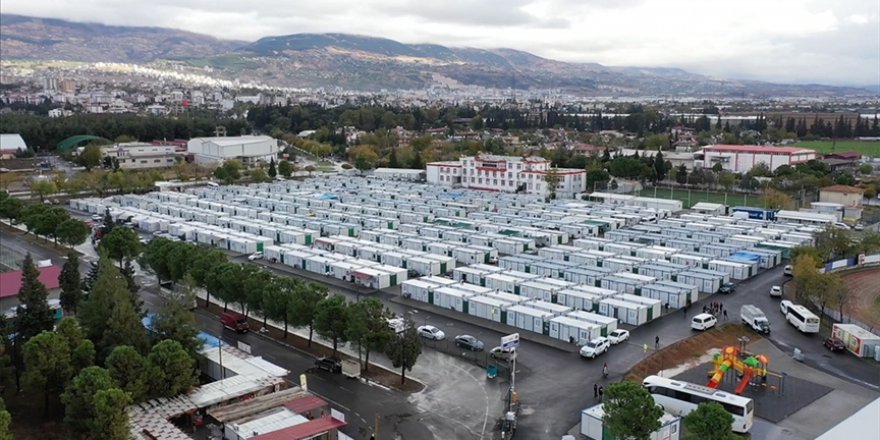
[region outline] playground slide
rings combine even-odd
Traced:
[[[729,360],[724,360],[714,371],[712,376],[707,386],[710,388],[717,389],[724,375],[732,365],[732,362]]]
[[[739,395],[743,392],[750,382],[752,377],[752,373],[751,369],[747,369],[744,374],[742,379],[738,385],[735,390],[735,394]]]

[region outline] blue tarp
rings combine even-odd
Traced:
[[[215,348],[220,347],[220,339],[210,334],[203,332],[198,332],[197,338],[203,341],[203,348]]]
[[[339,197],[337,195],[329,193],[326,193],[319,196],[319,199],[324,200],[338,200]]]
[[[752,262],[760,262],[761,256],[758,254],[747,252],[737,252],[731,255],[727,258],[738,260]]]

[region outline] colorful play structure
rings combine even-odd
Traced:
[[[767,366],[769,363],[769,358],[764,355],[749,355],[741,351],[740,347],[728,346],[723,348],[721,352],[715,355],[713,362],[715,366],[714,370],[710,372],[710,378],[707,386],[711,388],[718,388],[725,374],[732,368],[740,379],[739,383],[734,390],[737,395],[742,393],[754,377],[764,378],[765,383],[768,372]]]

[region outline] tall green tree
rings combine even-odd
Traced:
[[[262,311],[263,305],[264,293],[267,288],[271,287],[273,276],[271,272],[256,265],[243,265],[242,270],[243,274],[241,295],[235,295],[244,312],[245,316]]]
[[[277,175],[276,165],[275,160],[274,158],[271,158],[267,174],[270,178],[274,179]]]
[[[40,180],[33,181],[30,185],[30,190],[32,194],[36,194],[39,198],[41,203],[44,201],[46,196],[56,193],[58,189],[56,185],[53,181],[45,179],[38,179]]]
[[[118,388],[109,388],[111,389],[101,390],[96,393],[94,397],[95,418],[92,427],[91,435],[93,439],[114,440],[126,440],[130,439],[129,422],[127,407],[133,402],[129,394]]]
[[[605,414],[603,418],[604,425],[613,438],[639,440],[649,440],[651,434],[661,427],[660,418],[663,412],[646,389],[639,384],[627,381],[611,384],[606,388],[603,401]]]
[[[349,306],[345,298],[340,295],[333,295],[319,302],[316,309],[315,320],[315,329],[321,336],[332,340],[333,348],[333,357],[335,358],[337,353],[338,343],[347,341],[347,336],[346,332],[349,322]]]
[[[288,312],[288,319],[291,324],[297,327],[307,326],[309,329],[309,336],[308,345],[310,348],[315,327],[316,317],[318,305],[327,295],[327,288],[316,283],[309,283],[301,285],[298,291],[295,295]]]
[[[32,256],[28,252],[22,264],[22,284],[18,294],[20,304],[16,312],[16,340],[24,342],[42,332],[52,330],[54,321],[53,316],[48,304],[48,291],[39,279],[40,272],[34,264]]]
[[[194,356],[201,344],[197,336],[199,331],[196,322],[195,316],[192,310],[195,299],[195,281],[188,274],[174,292],[165,296],[160,309],[153,319],[152,330],[160,340],[170,339],[178,342]]]
[[[67,246],[73,247],[83,243],[88,238],[90,231],[88,227],[85,223],[79,220],[71,218],[59,224],[56,229],[54,234],[61,243]]]
[[[91,171],[91,169],[101,164],[102,154],[100,146],[96,145],[87,145],[84,149],[79,156],[79,164],[85,167],[87,172]]]
[[[59,334],[47,331],[33,337],[24,344],[23,357],[25,369],[24,381],[27,386],[34,390],[42,391],[44,395],[44,415],[48,416],[50,396],[60,393],[64,388],[72,376],[71,354],[67,341]]]
[[[347,329],[347,338],[358,344],[359,350],[363,349],[365,352],[363,370],[368,371],[370,355],[373,351],[382,351],[395,335],[394,331],[388,326],[387,319],[392,318],[392,313],[376,298],[369,298],[353,304],[349,308],[349,323]]]
[[[687,168],[683,163],[677,168],[675,176],[676,182],[683,185],[688,182],[688,172]]]
[[[105,359],[116,346],[127,345],[134,347],[142,352],[146,352],[149,346],[146,330],[142,324],[142,316],[136,311],[134,306],[125,294],[117,294],[114,306],[110,312],[104,333],[98,344],[101,359]]]
[[[93,342],[85,338],[83,330],[76,319],[69,317],[65,317],[57,326],[56,333],[62,336],[68,345],[71,355],[71,364],[74,371],[78,371],[95,364],[95,348]]]
[[[116,386],[129,393],[134,402],[139,402],[146,398],[148,392],[147,381],[147,367],[146,360],[134,347],[128,346],[116,346],[105,361],[108,371]]]
[[[289,321],[288,316],[288,311],[290,308],[299,284],[301,283],[298,279],[286,277],[274,277],[271,288],[266,290],[263,302],[263,310],[264,316],[275,321],[283,322],[284,326],[284,338],[287,339]]]
[[[105,258],[100,258],[98,265],[98,275],[87,299],[81,304],[78,317],[82,326],[85,328],[87,337],[93,341],[101,342],[109,327],[109,322],[115,308],[122,302],[133,303],[135,300],[129,291],[126,281],[118,269]],[[142,328],[139,322],[138,327]]]
[[[406,371],[411,371],[421,353],[422,342],[411,319],[405,317],[405,330],[401,333],[392,338],[392,341],[386,345],[385,353],[389,358],[395,368],[401,368],[401,384],[405,384],[405,377]]]
[[[11,196],[0,200],[0,217],[16,222],[21,218],[24,207],[24,202],[20,199]]]
[[[59,279],[61,289],[60,300],[62,308],[66,311],[71,311],[75,314],[79,303],[83,300],[82,282],[80,278],[78,253],[71,250],[67,256],[67,260],[63,266]]]
[[[665,179],[667,172],[666,163],[663,158],[662,151],[658,151],[654,157],[653,166],[657,182]]]
[[[96,416],[94,399],[97,392],[113,388],[114,384],[108,371],[103,368],[94,366],[86,368],[79,372],[62,394],[61,399],[65,406],[65,413],[64,422],[68,429],[77,437],[90,433],[94,427],[95,416]]]
[[[696,410],[687,415],[684,420],[687,431],[686,440],[733,440],[739,438],[732,431],[733,416],[720,404],[713,402],[699,404]]]
[[[153,397],[172,397],[185,392],[191,387],[198,384],[198,377],[195,365],[195,361],[187,352],[185,348],[176,341],[170,340],[163,340],[154,346],[147,357],[146,378],[149,389],[149,395]]]
[[[293,166],[290,161],[284,160],[280,160],[278,167],[278,173],[285,178],[289,178],[293,172]]]
[[[103,237],[98,248],[106,251],[108,256],[118,262],[120,269],[125,261],[129,261],[137,257],[142,252],[142,247],[139,235],[132,229],[123,227],[114,228],[110,233]]]

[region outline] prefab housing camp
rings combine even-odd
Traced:
[[[618,326],[618,319],[594,313],[583,311],[573,311],[566,315],[571,318],[583,321],[597,325],[600,327],[600,336],[607,336],[609,332],[616,330]]]
[[[601,336],[600,326],[565,316],[558,316],[551,319],[549,325],[549,336],[553,338],[568,342],[571,341],[581,344]]]
[[[600,314],[618,319],[623,323],[637,326],[648,322],[648,306],[646,305],[612,298],[608,298],[601,301],[599,311]]]

